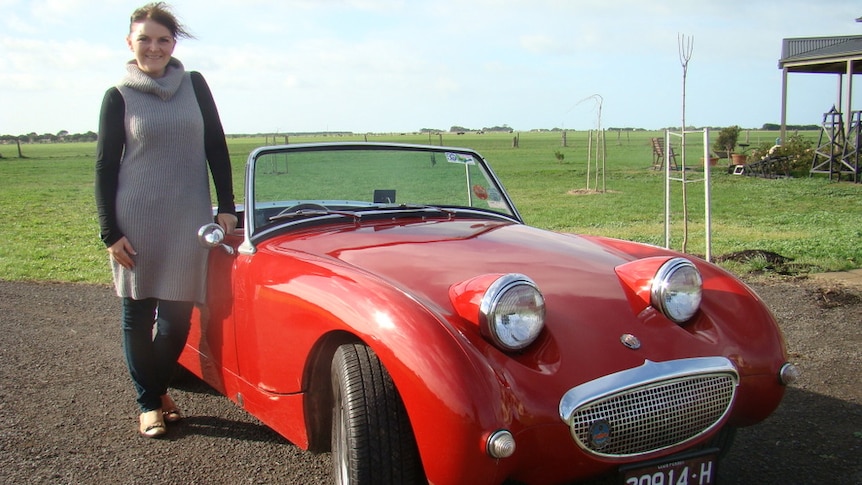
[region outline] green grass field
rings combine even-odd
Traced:
[[[552,230],[601,235],[664,245],[664,172],[651,169],[653,157],[649,137],[664,136],[662,132],[606,133],[604,168],[597,171],[595,144],[589,151],[588,133],[569,131],[565,148],[560,132],[423,135],[419,134],[289,137],[289,143],[315,141],[387,141],[470,147],[483,154],[503,181],[527,223]],[[104,283],[110,282],[106,251],[99,239],[93,196],[95,143],[23,145],[24,159],[18,159],[16,146],[0,144],[0,201],[5,221],[0,227],[0,279]],[[753,249],[769,251],[793,259],[794,272],[845,270],[862,266],[862,225],[862,184],[830,181],[824,176],[783,179],[764,179],[727,174],[725,160],[710,171],[712,200],[712,257]],[[699,133],[686,137],[687,177],[696,181],[686,184],[689,215],[687,253],[705,255],[704,188],[702,167],[703,143]],[[273,138],[228,138],[238,202],[242,202],[244,164],[251,149],[273,142]],[[672,182],[671,248],[682,250],[684,225],[681,182]],[[774,141],[778,133],[753,131],[743,134],[739,140],[753,145]],[[762,268],[763,261],[746,264],[728,263],[727,268],[738,273]],[[513,138],[518,136],[519,148],[513,148]],[[588,152],[594,154],[588,166]],[[805,136],[818,137],[816,131]]]

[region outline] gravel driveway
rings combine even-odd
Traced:
[[[189,418],[172,427],[166,440],[148,440],[137,437],[134,395],[122,358],[119,325],[119,301],[106,286],[0,282],[0,484],[252,483],[285,484],[329,483],[329,455],[302,451],[193,378],[182,380],[172,393]],[[862,299],[858,290],[839,287],[823,288],[824,283],[807,280],[788,280],[750,283],[777,315],[786,336],[792,358],[805,372],[800,384],[790,389],[778,411],[763,424],[739,430],[736,443],[720,471],[722,484],[767,484],[862,483],[862,387],[859,376],[862,366]]]

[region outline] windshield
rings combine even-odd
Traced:
[[[493,174],[478,154],[470,150],[423,146],[371,144],[316,144],[260,148],[249,157],[248,180],[252,181],[245,198],[250,203],[252,233],[289,221],[307,219],[311,217],[332,216],[361,218],[373,211],[404,211],[408,209],[433,209],[452,215],[463,208],[518,219],[517,213]]]

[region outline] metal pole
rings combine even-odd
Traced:
[[[706,261],[711,261],[711,201],[710,186],[709,147],[709,128],[704,128],[703,133],[704,155],[704,180],[705,186],[704,190],[705,198],[705,257]]]
[[[779,135],[782,145],[786,140],[786,123],[787,115],[786,117],[787,105],[787,83],[788,71],[786,67],[782,71],[781,101],[781,125]]]
[[[846,70],[847,86],[844,102],[845,102],[844,108],[845,134],[849,134],[852,123],[852,112],[853,68],[853,63],[849,59],[847,62],[847,72]]]
[[[670,147],[670,135],[668,130],[665,130],[665,147],[664,151],[665,163],[665,248],[670,249],[670,223],[671,183],[669,147]]]

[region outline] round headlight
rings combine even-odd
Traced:
[[[698,311],[702,295],[702,277],[693,263],[683,258],[672,258],[660,267],[653,280],[651,288],[651,303],[668,318],[677,323],[682,323],[687,321]]]
[[[518,274],[506,274],[495,280],[484,294],[480,304],[481,328],[482,334],[503,350],[521,350],[535,341],[544,326],[545,306],[543,297],[534,282],[526,276]]]

